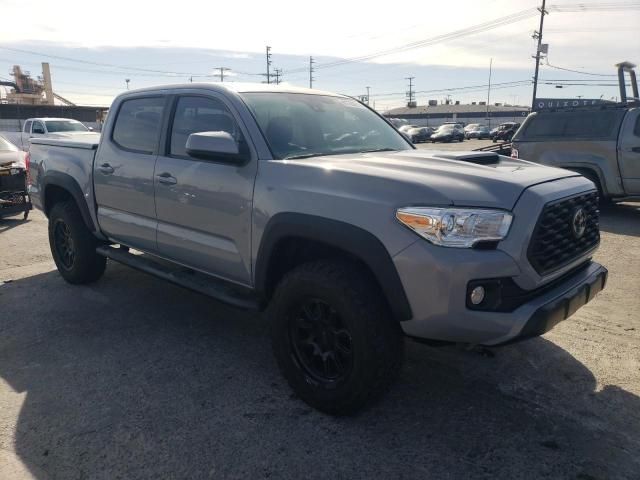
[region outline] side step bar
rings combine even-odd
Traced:
[[[260,310],[260,304],[257,298],[250,290],[225,281],[190,269],[147,254],[133,254],[124,249],[107,246],[100,246],[95,250],[99,255],[168,281],[175,284],[213,298],[224,303],[247,310]]]

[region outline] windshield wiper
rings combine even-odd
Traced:
[[[314,153],[308,153],[284,157],[283,160],[292,159],[299,159],[308,158],[316,156],[320,156],[327,155],[326,153],[316,152]]]
[[[379,149],[361,150],[342,151],[326,152],[322,152],[308,153],[290,156],[285,157],[284,160],[291,159],[299,159],[308,158],[316,156],[332,156],[354,154],[365,153],[369,153],[391,151],[397,151],[397,149],[387,148],[377,148]]]
[[[378,149],[363,150],[356,153],[369,153],[382,152],[386,152],[397,151],[397,149],[389,148],[376,148]]]

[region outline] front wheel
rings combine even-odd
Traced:
[[[333,261],[318,261],[301,265],[286,275],[277,287],[269,311],[273,350],[281,370],[294,392],[305,402],[317,409],[335,415],[352,414],[383,393],[398,375],[402,362],[404,340],[399,324],[392,319],[375,283],[359,268],[351,264]]]
[[[52,255],[61,276],[68,282],[74,284],[82,284],[92,282],[101,277],[106,267],[106,258],[95,253],[99,242],[88,229],[83,220],[80,211],[74,202],[67,201],[55,204],[49,214],[49,241]]]

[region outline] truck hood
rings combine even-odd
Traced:
[[[368,153],[315,157],[285,161],[307,167],[318,168],[335,173],[341,172],[354,177],[364,177],[367,185],[390,192],[387,186],[390,181],[400,184],[395,188],[399,200],[415,204],[471,206],[511,209],[525,189],[537,184],[554,181],[564,178],[579,176],[576,172],[541,165],[488,152],[464,152],[409,150],[394,152]]]

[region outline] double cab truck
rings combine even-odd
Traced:
[[[563,111],[541,111],[530,114],[512,139],[512,155],[528,160],[552,166],[570,169],[583,174],[597,186],[601,200],[618,201],[629,199],[640,199],[640,106],[604,105],[581,107]]]
[[[108,260],[127,265],[242,308],[267,311],[273,350],[281,371],[297,395],[312,406],[332,414],[352,414],[386,391],[402,365],[404,336],[431,341],[487,346],[502,345],[541,335],[588,303],[605,285],[608,270],[591,259],[599,244],[597,189],[592,182],[577,173],[485,152],[434,152],[417,149],[384,118],[353,98],[315,90],[259,84],[189,84],[128,91],[115,99],[100,138],[33,138],[29,157],[31,201],[48,216],[50,248],[61,277],[73,284],[95,282],[103,275]]]

